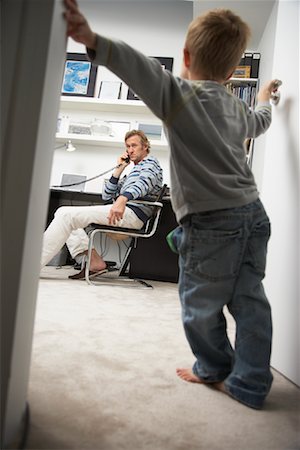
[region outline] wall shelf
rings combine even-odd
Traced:
[[[69,140],[71,140],[73,144],[89,145],[93,146],[108,147],[124,147],[124,141],[117,139],[113,137],[106,136],[101,137],[93,135],[89,135],[71,134],[70,133],[66,134],[56,133],[56,142],[66,143]],[[152,149],[168,151],[169,147],[167,142],[163,140],[150,140],[151,146]]]
[[[61,96],[60,107],[60,112],[65,115],[72,117],[82,113],[82,115],[97,114],[100,119],[105,121],[116,120],[115,115],[121,116],[124,121],[134,123],[140,120],[145,124],[149,118],[149,123],[158,123],[158,119],[153,114],[147,106],[140,100],[117,100],[105,101],[98,98],[69,96]],[[118,138],[104,136],[64,133],[60,132],[56,134],[56,141],[64,143],[70,140],[75,144],[88,146],[111,147],[124,147],[124,142]],[[231,91],[241,98],[247,101],[252,107],[255,103],[255,99],[258,83],[258,79],[246,78],[231,78],[226,84]],[[165,151],[169,151],[169,146],[166,140],[150,140],[152,149]]]
[[[224,84],[227,90],[246,102],[250,107],[254,109],[256,102],[256,97],[259,83],[259,79],[249,78],[231,78]]]
[[[133,114],[145,114],[149,113],[149,109],[142,101],[138,100],[112,100],[108,102],[101,100],[97,98],[81,97],[65,96],[61,96],[60,108],[64,110],[79,110],[86,111],[119,112]]]
[[[91,119],[93,115],[104,121],[116,121],[116,116],[123,121],[130,123],[133,128],[137,122],[153,124],[151,123],[161,123],[141,100],[120,100],[104,101],[97,98],[66,96],[61,96],[60,109],[61,114],[78,121],[78,116],[81,115],[84,122]],[[78,145],[106,147],[124,147],[124,141],[118,137],[103,136],[95,135],[67,133],[65,131],[56,133],[56,141],[64,143],[71,140],[74,145]],[[150,139],[151,148],[156,150],[169,151],[169,146],[165,139]]]
[[[254,78],[230,78],[227,82],[226,84],[230,83],[237,84],[251,84],[255,85],[258,84],[258,79]]]

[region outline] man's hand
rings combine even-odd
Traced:
[[[269,101],[273,92],[276,92],[280,84],[278,79],[274,79],[264,84],[259,90],[258,95],[257,97],[259,102],[264,102]]]
[[[126,204],[128,200],[125,196],[120,195],[112,206],[109,213],[108,218],[110,226],[111,225],[118,225],[118,223],[123,217],[126,205]]]
[[[125,166],[125,167],[130,164],[130,159],[128,153],[125,151],[118,159],[118,164],[121,164]]]
[[[125,169],[130,163],[130,158],[128,162],[127,163],[127,158],[129,158],[127,152],[124,152],[118,159],[118,163],[112,175],[116,178],[119,178],[122,173]]]
[[[65,8],[64,17],[66,21],[67,25],[67,36],[70,37],[76,41],[83,44],[90,49],[96,50],[96,35],[91,29],[86,19],[81,13],[78,8],[76,0],[64,0]]]

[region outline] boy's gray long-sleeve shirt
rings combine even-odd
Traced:
[[[147,57],[122,41],[113,41],[101,36],[97,36],[97,48],[95,52],[88,48],[88,56],[96,64],[105,66],[125,82],[145,103],[155,115],[163,121],[171,149],[170,165],[171,185],[171,200],[178,222],[190,214],[212,210],[242,206],[257,199],[258,193],[253,175],[247,163],[244,142],[246,138],[255,138],[267,130],[271,122],[271,107],[269,102],[259,104],[253,112],[246,103],[227,91],[223,85],[213,81],[192,81],[179,78],[162,68],[158,60]]]

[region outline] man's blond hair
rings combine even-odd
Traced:
[[[126,133],[124,141],[125,141],[126,144],[127,139],[136,135],[140,137],[141,143],[143,146],[147,147],[147,151],[149,154],[150,150],[150,146],[151,147],[149,139],[147,137],[143,131],[139,130],[131,130]]]
[[[249,26],[237,15],[230,10],[222,9],[214,9],[194,19],[189,26],[186,39],[185,45],[191,56],[191,64],[190,69],[195,73],[200,72],[206,79],[219,80],[225,80],[231,73],[238,64],[247,46],[248,40],[251,34]]]

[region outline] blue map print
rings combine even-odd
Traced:
[[[91,66],[91,62],[79,61],[67,61],[66,63],[64,76],[62,90],[63,93],[83,94],[87,94]]]

